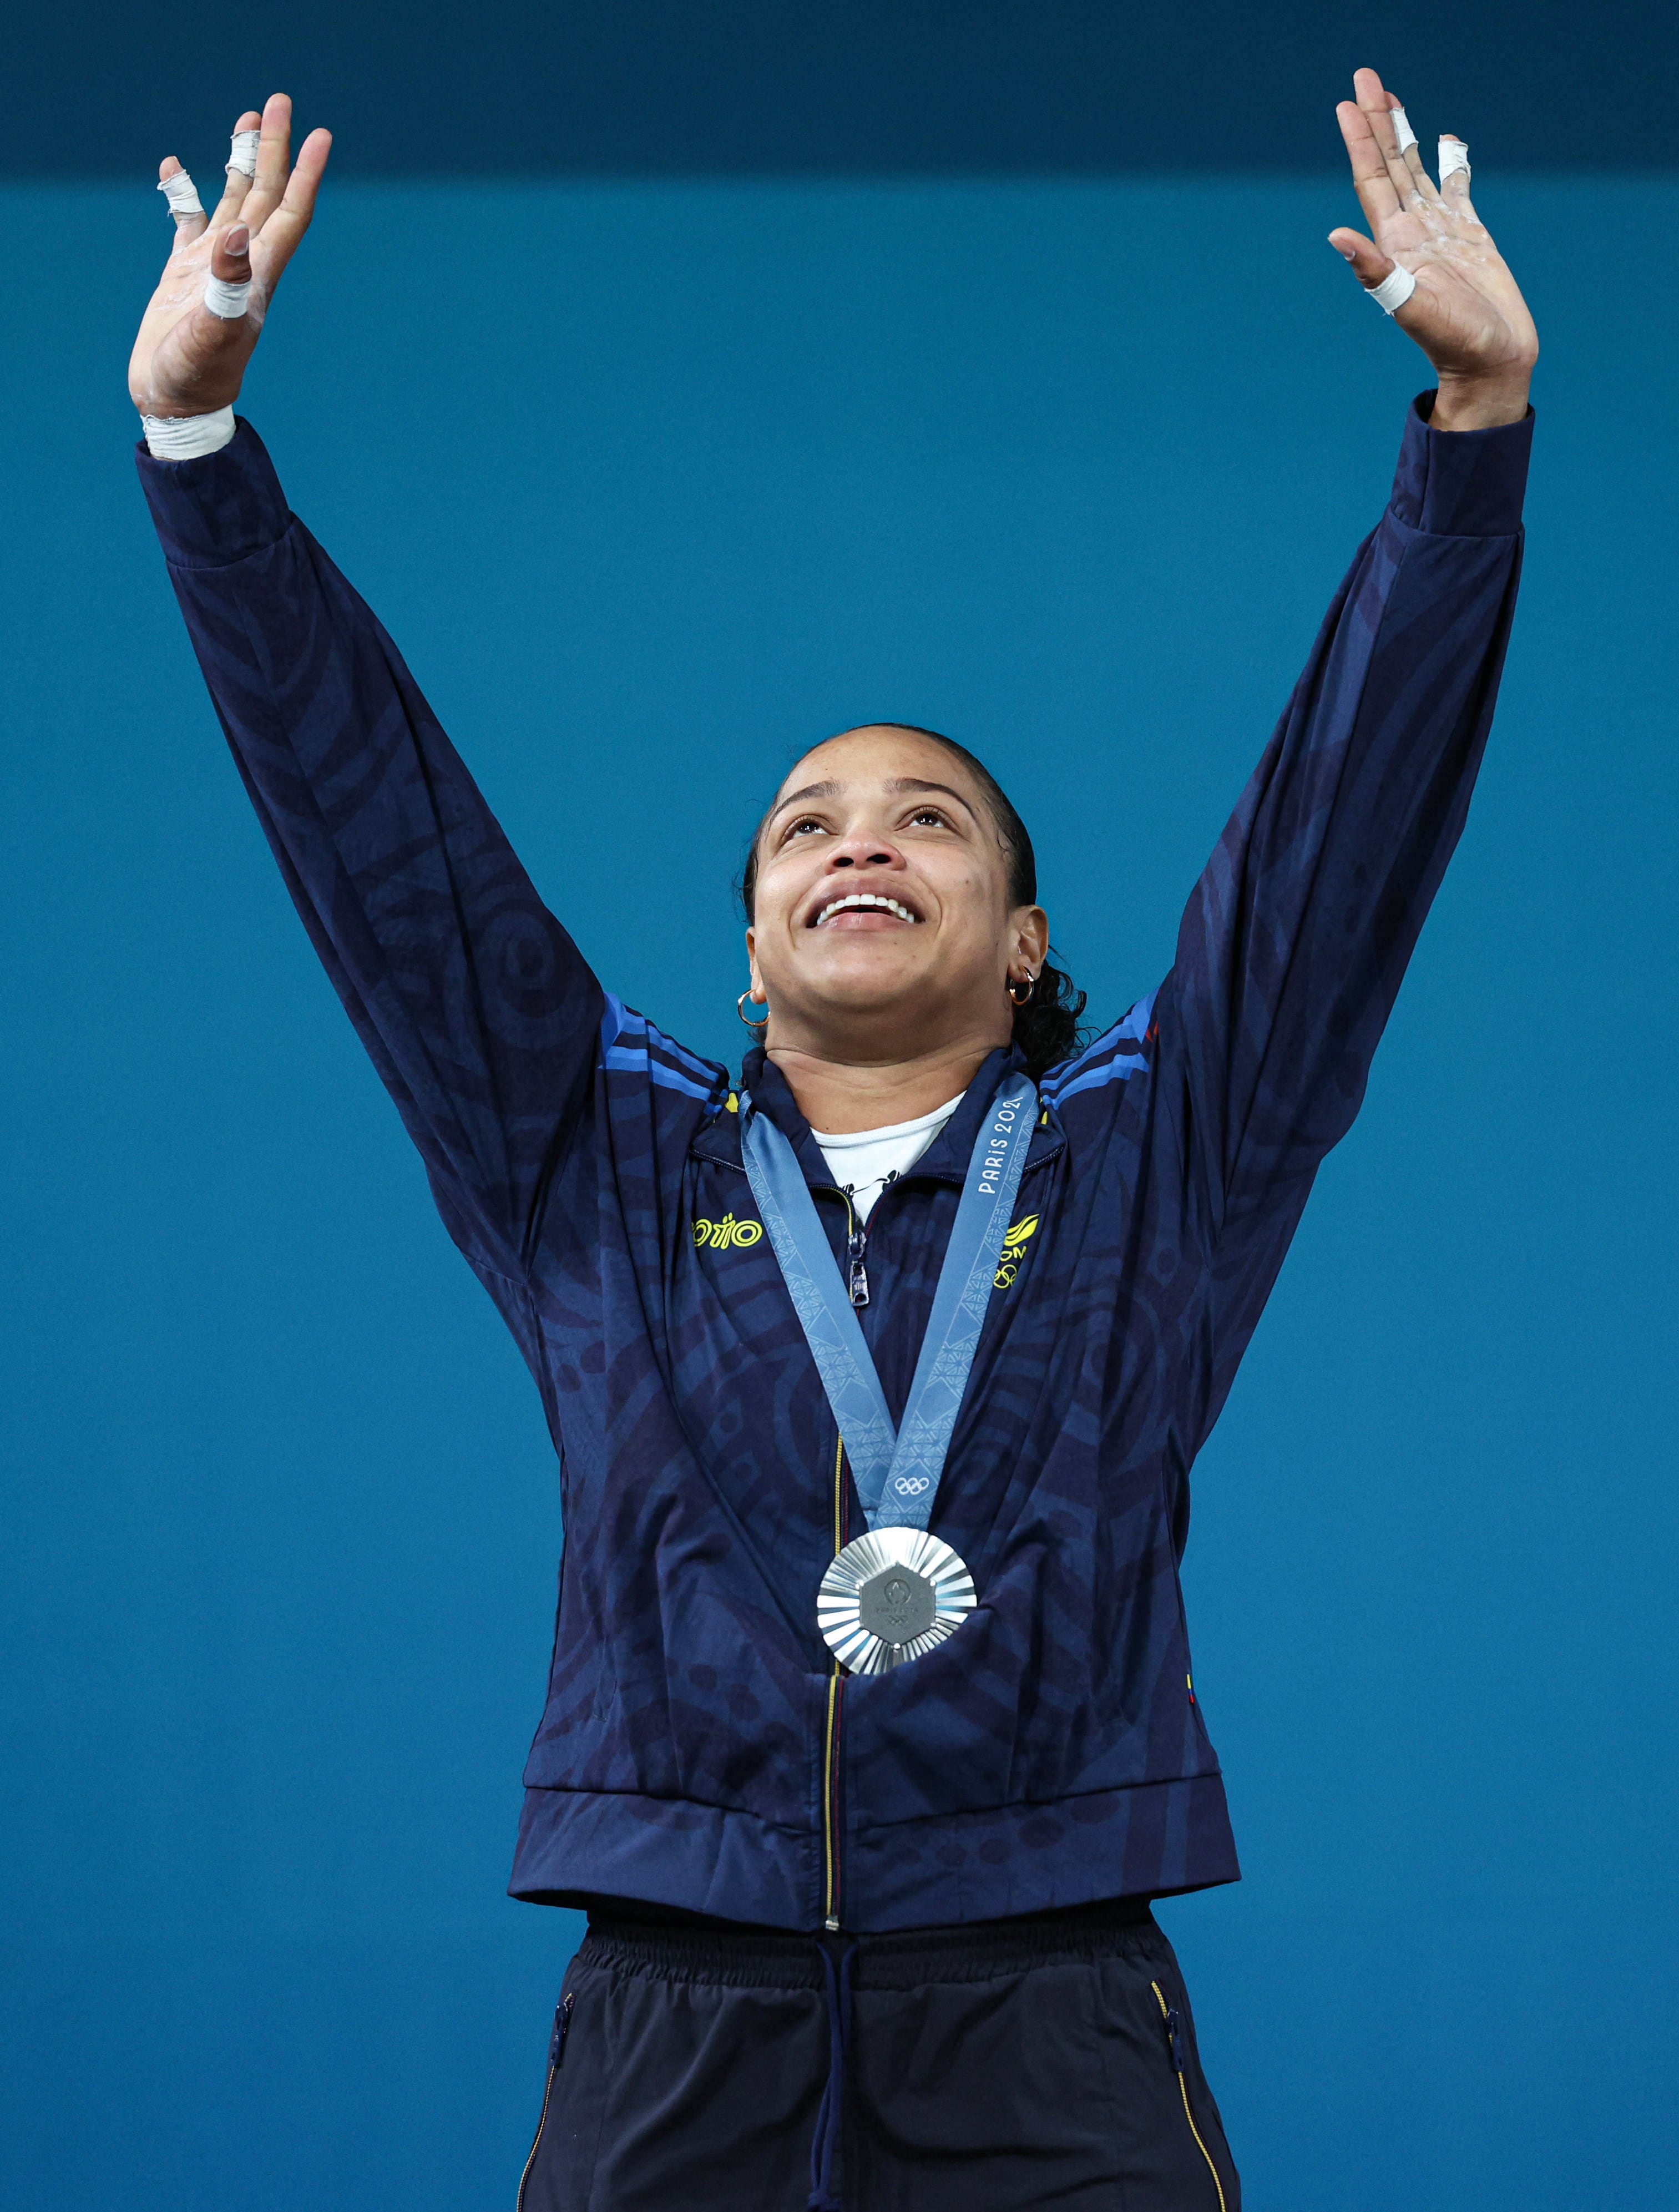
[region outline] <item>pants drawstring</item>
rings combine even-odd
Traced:
[[[832,1950],[824,1943],[818,1942],[825,1969],[825,1992],[829,2033],[829,2069],[819,2109],[811,2153],[811,2191],[807,2202],[807,2212],[844,2212],[843,2201],[834,2190],[833,2170],[844,2111],[846,2071],[852,2024],[852,1969],[858,1946],[852,1942],[841,1953],[837,1967]]]

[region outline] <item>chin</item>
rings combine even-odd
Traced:
[[[855,1011],[871,1006],[898,1006],[936,995],[936,984],[920,963],[867,956],[862,958],[837,961],[826,972],[808,980],[807,991],[811,1001],[838,1010]]]

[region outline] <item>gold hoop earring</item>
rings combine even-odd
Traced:
[[[1015,980],[1010,978],[1006,987],[1008,994],[1012,1003],[1018,1008],[1024,1007],[1030,1000],[1035,989],[1036,977],[1028,973],[1025,978],[1023,992],[1018,994]]]
[[[736,1005],[737,1018],[749,1028],[759,1029],[767,1025],[767,1006],[764,1015],[755,1020],[745,1012],[744,1008],[749,1001],[755,1002],[750,988],[738,995]]]

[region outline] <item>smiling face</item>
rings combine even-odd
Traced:
[[[1007,986],[1036,974],[1045,960],[1048,925],[1040,908],[1011,902],[1009,854],[983,791],[962,760],[932,738],[889,726],[866,726],[823,743],[796,763],[758,834],[752,927],[746,934],[754,996],[769,1004],[766,1048],[871,1065],[969,1044],[977,1056],[1009,1039],[1013,1012]]]

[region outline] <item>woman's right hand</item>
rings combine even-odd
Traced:
[[[212,412],[235,400],[279,277],[309,225],[332,140],[325,130],[312,131],[290,166],[291,101],[286,94],[270,96],[260,118],[253,111],[241,115],[234,129],[262,129],[253,179],[230,169],[221,197],[211,215],[197,214],[178,221],[175,244],[142,321],[129,366],[130,396],[143,416],[187,416]],[[232,284],[252,280],[246,312],[236,319],[216,317],[202,304],[206,280],[210,273]],[[172,155],[160,166],[161,180],[178,173],[182,165]]]

